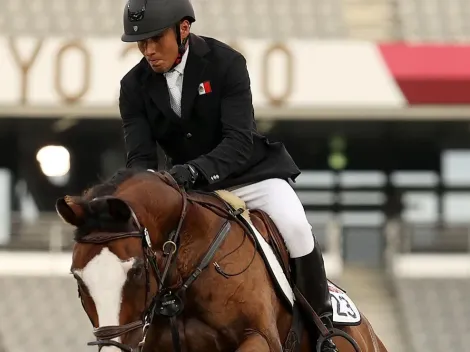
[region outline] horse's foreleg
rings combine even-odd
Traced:
[[[251,334],[247,336],[246,337],[236,351],[237,352],[270,352],[270,348],[269,345],[265,339],[265,338],[258,334]]]
[[[269,339],[265,334],[260,332],[261,331],[250,329],[246,330],[245,338],[241,344],[235,352],[274,352],[281,351],[281,348],[277,349],[271,348],[269,341]]]

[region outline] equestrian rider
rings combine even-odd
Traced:
[[[247,203],[248,208],[257,208],[266,212],[280,230],[289,251],[295,275],[295,283],[317,314],[325,318],[331,317],[332,311],[324,265],[320,249],[313,235],[302,205],[288,180],[294,180],[301,173],[282,143],[271,142],[256,130],[249,77],[245,59],[241,54],[227,45],[213,38],[199,36],[190,33],[191,24],[195,21],[195,14],[190,0],[129,0],[124,12],[124,42],[136,42],[143,56],[142,60],[122,78],[119,103],[127,154],[127,167],[158,169],[156,142],[160,145],[173,164],[170,173],[179,184],[189,189],[215,190],[228,189]],[[336,351],[335,347],[330,340],[325,351]]]

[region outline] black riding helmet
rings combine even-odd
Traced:
[[[175,26],[179,47],[182,44],[180,35],[179,22],[185,18],[191,23],[195,22],[195,15],[193,7],[190,0],[128,0],[124,10],[123,22],[124,24],[124,33],[121,38],[123,42],[135,42],[151,38],[157,36],[170,27]]]

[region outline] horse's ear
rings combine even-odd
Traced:
[[[115,220],[121,222],[128,222],[132,216],[132,211],[129,206],[126,202],[118,198],[108,198],[106,200],[108,208],[109,215]]]
[[[83,222],[85,213],[83,207],[74,201],[73,197],[67,196],[66,197],[57,199],[55,206],[56,210],[58,214],[63,220],[63,221],[76,227],[80,226]]]

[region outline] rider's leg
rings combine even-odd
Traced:
[[[331,304],[324,264],[320,249],[313,236],[310,225],[306,217],[304,209],[297,195],[288,182],[280,179],[271,179],[242,187],[232,191],[232,192],[246,202],[248,209],[260,209],[264,211],[270,216],[282,235],[294,264],[295,280],[296,285],[319,316],[332,316]]]

